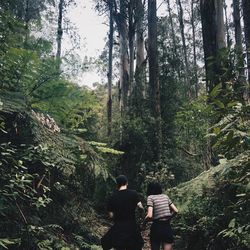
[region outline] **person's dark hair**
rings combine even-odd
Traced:
[[[160,184],[156,182],[152,182],[148,184],[147,189],[147,196],[151,195],[155,195],[162,194],[162,189]]]
[[[116,183],[118,188],[120,188],[120,187],[125,185],[128,184],[128,180],[126,176],[124,175],[119,175],[116,179]]]

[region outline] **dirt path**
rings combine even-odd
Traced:
[[[142,231],[142,236],[144,240],[144,245],[143,250],[150,250],[150,246],[149,235],[149,227],[147,226],[146,230]]]

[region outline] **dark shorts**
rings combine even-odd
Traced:
[[[151,224],[150,235],[150,241],[152,242],[169,243],[173,243],[173,234],[171,226],[169,221],[154,221],[152,225]]]
[[[135,222],[127,221],[123,221],[119,222],[116,222],[110,229],[103,237],[101,241],[102,245],[102,246],[104,250],[113,248],[120,249],[141,249],[143,245],[143,240],[138,227]]]

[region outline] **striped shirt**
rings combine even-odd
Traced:
[[[152,195],[148,196],[147,201],[147,206],[153,207],[153,220],[165,217],[167,217],[171,216],[170,206],[172,203],[172,202],[168,196],[164,194],[159,194],[157,195]]]

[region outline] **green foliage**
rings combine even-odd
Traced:
[[[248,222],[250,218],[249,209],[249,166],[250,162],[248,138],[249,138],[249,105],[233,100],[230,88],[222,90],[221,86],[217,85],[210,93],[208,106],[209,110],[213,110],[210,122],[215,122],[209,129],[210,133],[206,136],[211,138],[212,149],[221,164],[203,173],[196,178],[180,186],[173,190],[173,196],[175,196],[182,215],[178,220],[176,226],[179,236],[178,247],[188,249],[239,249],[244,250],[250,247],[249,226]]]
[[[47,127],[48,123],[43,124],[35,112],[28,113],[22,105],[23,113],[15,113],[19,99],[10,100],[7,93],[0,99],[3,100],[3,108],[0,114],[4,119],[6,133],[2,132],[0,152],[1,152],[0,202],[1,226],[1,245],[16,244],[14,249],[59,249],[66,248],[71,249],[83,246],[87,249],[97,241],[97,236],[92,235],[90,231],[96,231],[90,227],[95,219],[95,213],[91,209],[90,201],[95,193],[95,181],[97,176],[102,184],[108,177],[105,163],[96,146],[92,146],[79,137],[67,135],[60,132],[54,131]],[[72,234],[76,234],[83,238],[84,245],[73,238]],[[105,147],[106,144],[92,143],[110,151],[113,156],[112,149]],[[66,240],[64,234],[71,238],[70,243]]]
[[[93,139],[93,137],[96,132],[94,125],[97,121],[100,106],[94,93],[86,88],[77,86],[65,80],[61,79],[57,79],[43,86],[35,91],[32,98],[31,103],[33,108],[40,111],[49,113],[50,115],[54,117],[59,124],[69,130],[78,135],[83,136],[86,138]]]
[[[249,246],[249,235],[248,233],[249,227],[248,223],[250,215],[248,211],[249,203],[249,190],[246,189],[249,182],[249,150],[245,153],[240,155],[235,159],[212,169],[193,180],[181,186],[173,191],[172,196],[176,198],[177,203],[180,210],[180,216],[177,220],[176,224],[176,229],[180,238],[177,243],[178,247],[188,249],[240,249],[247,249]]]
[[[217,85],[212,92],[211,105],[215,105],[218,109],[217,114],[220,118],[219,122],[215,123],[210,129],[211,133],[207,135],[212,138],[213,142],[213,149],[219,153],[221,158],[232,159],[240,153],[246,151],[244,150],[249,150],[250,146],[249,141],[250,136],[250,132],[249,128],[250,126],[249,122],[250,114],[250,108],[249,104],[242,103],[227,97],[223,101],[223,98],[221,101],[218,99],[219,89]]]
[[[205,136],[209,127],[209,119],[213,116],[213,112],[210,106],[206,102],[207,98],[205,96],[201,96],[191,102],[186,103],[180,108],[176,114],[174,122],[175,128],[175,141],[177,149],[174,158],[176,168],[173,167],[173,172],[177,178],[177,182],[182,181],[186,181],[191,179],[204,170],[205,166],[206,158],[205,154],[207,146],[207,139]]]

